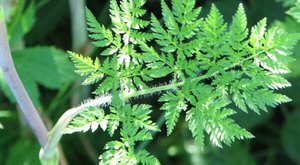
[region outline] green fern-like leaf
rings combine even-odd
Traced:
[[[153,156],[145,150],[140,150],[142,151],[139,151],[136,155],[138,161],[141,162],[142,165],[158,165],[160,164],[158,160]]]
[[[100,63],[98,59],[96,59],[93,63],[93,60],[89,57],[85,57],[82,55],[77,54],[72,52],[69,52],[71,60],[72,60],[74,64],[76,69],[75,72],[83,76],[87,76],[92,74],[96,72],[100,67]]]
[[[227,53],[227,47],[226,41],[228,40],[228,36],[226,32],[227,30],[227,25],[224,21],[223,17],[215,5],[212,5],[211,10],[209,14],[205,19],[204,23],[201,27],[201,37],[204,37],[203,48],[202,48],[206,53],[207,51],[207,55],[211,56],[213,61],[217,61],[215,60],[220,57],[220,55]]]
[[[293,18],[297,20],[298,23],[300,23],[300,1],[298,0],[299,1],[295,2],[295,5],[290,8],[286,13],[293,17]]]
[[[162,19],[151,13],[150,21],[144,19],[146,11],[143,7],[147,0],[110,0],[110,15],[112,22],[112,31],[99,24],[91,12],[87,10],[88,29],[95,45],[101,48],[101,62],[97,58],[93,60],[74,53],[70,53],[71,59],[75,64],[76,72],[87,77],[83,84],[99,84],[93,94],[100,95],[109,93],[112,97],[111,104],[106,113],[101,119],[105,119],[109,135],[119,133],[121,140],[108,142],[105,147],[105,151],[100,157],[100,164],[159,164],[156,158],[144,150],[135,151],[137,143],[152,139],[152,132],[161,130],[151,119],[151,106],[144,104],[130,105],[130,99],[157,94],[162,105],[160,109],[164,111],[165,122],[167,129],[167,134],[171,135],[180,117],[184,116],[192,135],[202,149],[205,145],[205,134],[209,136],[210,142],[220,147],[231,144],[236,140],[253,138],[252,134],[237,124],[231,117],[236,113],[255,111],[258,115],[262,111],[267,111],[268,107],[272,107],[291,101],[287,96],[277,93],[278,90],[292,85],[281,75],[289,72],[287,64],[294,59],[290,57],[293,48],[299,39],[299,35],[286,33],[276,28],[267,29],[267,18],[263,19],[250,29],[247,28],[247,21],[246,14],[242,5],[239,6],[230,23],[225,22],[221,13],[216,6],[212,5],[208,15],[200,19],[201,8],[196,8],[196,0],[171,0],[171,7],[163,0],[161,4]],[[74,129],[84,130],[90,128],[93,121],[98,121],[97,113],[79,116],[78,121],[74,120]],[[167,79],[168,83],[163,82],[163,84],[151,85],[162,79]],[[86,121],[82,129],[79,120]],[[145,32],[148,28],[152,32]]]
[[[233,54],[231,55],[239,55],[247,46],[247,42],[245,42],[249,32],[247,28],[247,20],[245,12],[243,6],[240,4],[236,13],[233,17],[232,22],[229,29],[230,33],[230,35],[228,39],[228,41],[230,45],[233,50],[231,53]],[[243,55],[242,53],[241,55]]]
[[[136,126],[140,127],[146,130],[154,131],[158,131],[160,130],[155,123],[153,123],[150,119],[150,114],[152,111],[150,110],[151,106],[141,104],[143,105],[136,105],[132,107],[132,114],[133,118],[132,120]]]
[[[177,96],[181,94],[176,95],[170,92],[165,93],[167,94],[162,95],[158,101],[163,102],[165,102],[163,106],[161,108],[162,110],[166,110],[165,114],[167,129],[168,130],[167,132],[169,136],[173,131],[176,124],[179,118],[180,112],[187,109],[187,105],[183,98],[181,97],[183,96],[179,97]]]
[[[188,123],[189,130],[192,132],[192,136],[196,139],[195,140],[201,149],[204,145],[204,129],[202,125],[202,124],[198,121],[202,119],[201,112],[194,108],[193,108],[189,110],[186,115],[186,120]]]
[[[95,107],[91,107],[86,110],[78,116],[73,119],[72,121],[64,131],[65,134],[71,134],[75,132],[86,132],[89,130],[91,130],[93,132],[98,129],[99,126],[105,131],[107,127],[108,123],[108,120],[104,113],[103,109],[99,109]]]
[[[111,31],[106,29],[105,27],[100,25],[94,16],[89,9],[86,8],[86,11],[87,23],[89,27],[88,30],[90,33],[89,37],[95,40],[93,43],[94,45],[98,47],[102,47],[109,46],[113,41],[113,35]]]
[[[107,143],[104,148],[106,151],[99,157],[100,161],[99,164],[104,164],[102,165],[111,164],[115,164],[124,165],[131,164],[135,164],[137,163],[135,159],[128,152],[124,143],[117,141],[112,141],[108,143]]]

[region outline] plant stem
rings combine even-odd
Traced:
[[[99,97],[93,100],[88,101],[78,107],[73,108],[64,113],[60,118],[54,127],[49,133],[49,141],[41,151],[40,155],[40,159],[44,161],[51,160],[55,156],[56,152],[56,147],[60,140],[63,134],[63,130],[65,129],[75,116],[89,107],[98,107],[103,106],[110,103],[112,97],[113,96],[109,95],[107,96]]]
[[[30,99],[16,71],[11,55],[11,53],[8,41],[5,20],[2,5],[0,5],[0,62],[1,68],[8,84],[14,95],[17,101],[26,120],[33,131],[39,142],[43,148],[46,144],[48,140],[47,130],[41,118]]]
[[[72,35],[72,49],[75,51],[80,51],[81,49],[85,44],[88,38],[87,37],[86,23],[85,14],[85,1],[83,0],[69,0],[70,10],[71,19]]]
[[[183,82],[177,82],[179,83],[174,83],[166,85],[163,85],[147,89],[143,90],[137,91],[133,93],[128,94],[124,96],[124,100],[126,100],[130,98],[139,96],[144,95],[150,94],[162,91],[164,91],[173,89],[177,89],[176,88],[183,85],[185,83]]]

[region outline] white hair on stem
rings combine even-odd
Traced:
[[[41,149],[40,153],[40,157],[41,159],[46,161],[48,159],[46,158],[51,158],[56,154],[56,150],[55,149],[63,134],[63,130],[67,127],[74,117],[85,110],[89,107],[102,107],[106,106],[110,104],[112,99],[112,95],[105,94],[104,95],[96,97],[95,99],[89,99],[79,106],[68,110],[61,116],[54,127],[49,133],[49,139],[47,143],[44,148]]]

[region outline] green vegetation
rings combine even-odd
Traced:
[[[241,164],[280,164],[281,161],[295,163],[300,162],[296,156],[299,152],[297,137],[300,131],[295,125],[298,115],[297,85],[300,69],[294,59],[298,59],[294,52],[298,50],[299,33],[297,20],[299,4],[274,2],[242,1],[232,0],[230,5],[220,1],[210,4],[193,0],[150,1],[142,0],[132,0],[92,2],[85,7],[84,3],[70,4],[72,11],[86,11],[86,26],[82,20],[72,24],[79,34],[73,32],[72,40],[63,37],[60,31],[54,29],[64,24],[57,16],[58,11],[65,19],[67,14],[61,11],[68,5],[67,1],[48,2],[44,1],[37,3],[20,0],[17,5],[3,3],[7,20],[8,39],[16,69],[32,101],[50,130],[45,145],[38,136],[42,150],[38,153],[39,147],[22,118],[14,110],[16,101],[21,104],[19,99],[12,94],[5,80],[5,74],[0,73],[0,86],[3,93],[0,98],[4,103],[0,108],[10,110],[0,111],[0,131],[4,136],[0,136],[0,164],[39,164],[38,155],[43,164],[67,164],[83,163],[89,157],[87,164],[171,164]],[[280,15],[253,15],[252,11],[258,10],[265,14],[270,4]],[[29,46],[40,42],[46,44],[50,43],[57,46]],[[83,17],[80,13],[76,15],[71,12],[72,21]],[[57,47],[67,50],[72,42],[73,51],[63,51]],[[95,47],[89,45],[86,35],[90,37]],[[75,81],[80,81],[84,87],[78,87]],[[101,10],[99,18],[93,14]],[[54,12],[46,5],[53,5]],[[56,148],[61,140],[62,148]],[[76,77],[74,71],[78,74],[84,78]],[[84,131],[87,135],[75,133]],[[84,100],[78,107],[79,100]],[[100,4],[104,7],[94,8]],[[263,151],[264,145],[269,148]],[[19,128],[12,131],[13,126]],[[76,36],[81,40],[76,42]],[[40,134],[38,129],[34,134]],[[24,148],[29,152],[23,153]],[[83,30],[87,28],[88,34]]]

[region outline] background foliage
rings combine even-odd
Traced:
[[[72,44],[70,16],[68,0],[42,0],[37,3],[33,1],[15,0],[9,8],[5,8],[8,18],[8,30],[15,63],[22,80],[32,99],[50,126],[67,109],[79,103],[73,96],[78,93],[81,99],[87,97],[80,88],[74,88],[72,84],[79,78],[73,73],[74,69],[64,50],[71,50]],[[233,116],[240,125],[248,129],[257,138],[233,143],[231,147],[226,146],[222,149],[207,145],[202,153],[195,143],[182,117],[171,136],[167,137],[165,125],[161,128],[162,132],[158,134],[146,149],[152,153],[164,164],[236,164],[299,164],[300,144],[299,140],[300,136],[300,99],[299,95],[300,83],[300,68],[295,61],[291,66],[292,73],[286,77],[291,81],[293,86],[285,90],[279,91],[292,98],[293,102],[288,103],[266,113],[262,112],[260,116],[253,113],[238,113]],[[38,144],[17,110],[14,100],[0,73],[0,121],[4,128],[0,130],[0,164],[39,164],[37,155],[39,150]],[[262,0],[215,0],[213,1],[198,1],[197,5],[202,6],[205,14],[209,11],[212,2],[218,6],[226,21],[230,21],[239,3],[243,3],[246,10],[249,27],[264,17],[268,17],[269,26],[277,25],[289,32],[299,32],[299,3],[295,0]],[[62,147],[68,164],[81,164],[78,162],[85,162],[85,164],[94,164],[98,162],[98,158],[104,145],[110,137],[99,129],[93,133],[68,135],[63,138]],[[110,22],[108,15],[108,1],[104,0],[98,1],[88,1],[87,5],[101,23],[109,28]],[[159,0],[147,0],[146,8],[160,16]],[[84,49],[92,56],[99,55],[88,43]],[[294,52],[294,57],[300,60],[300,48],[298,44]],[[155,109],[153,119],[157,119],[159,112],[155,115]],[[143,102],[151,102],[151,100],[143,100]]]

